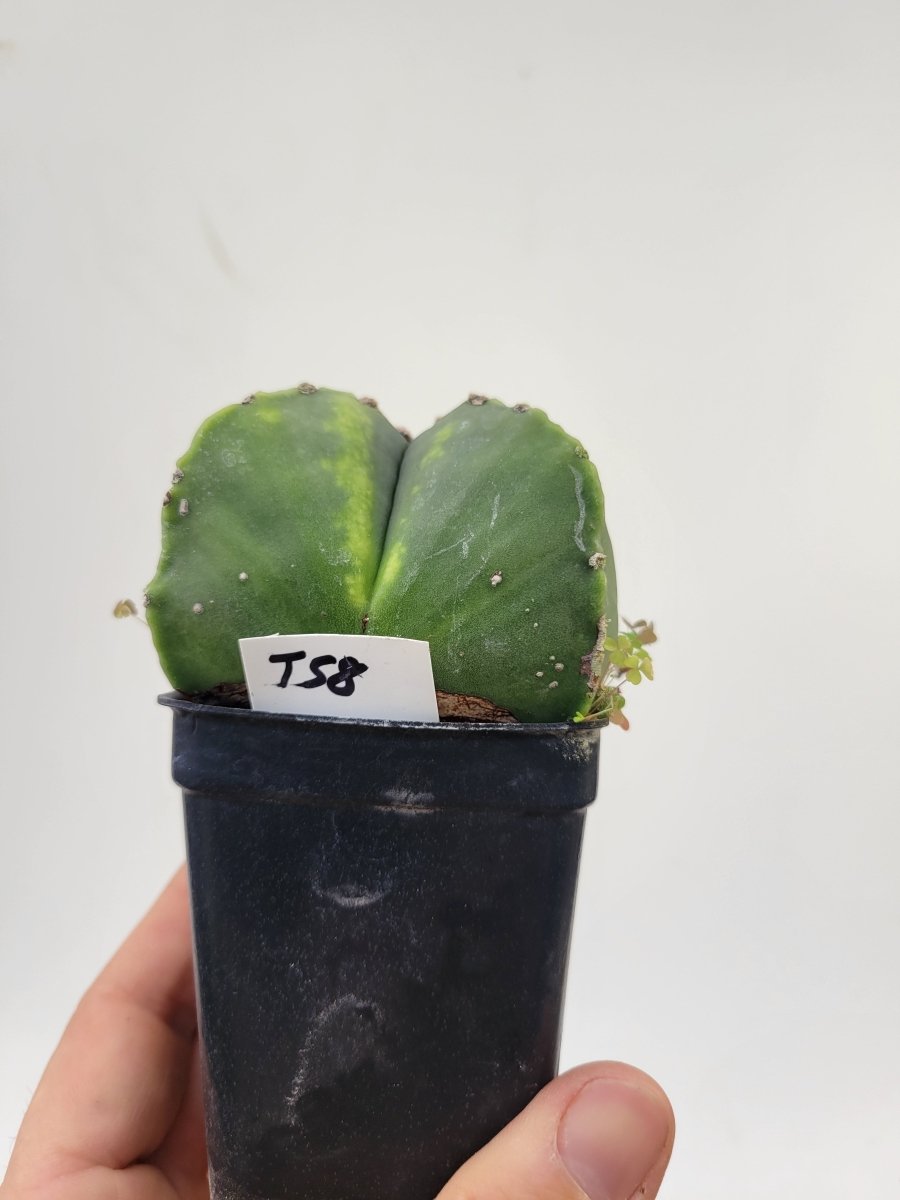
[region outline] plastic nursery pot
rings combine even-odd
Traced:
[[[285,716],[195,703],[167,694],[174,718],[173,778],[183,787],[212,1200],[431,1200],[459,1165],[513,1117],[556,1072],[566,966],[585,808],[595,796],[600,729],[586,725],[399,724]]]

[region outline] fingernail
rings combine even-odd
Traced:
[[[564,1114],[557,1133],[557,1145],[560,1156],[569,1173],[591,1200],[629,1200],[640,1187],[655,1165],[665,1145],[669,1131],[669,1112],[662,1098],[651,1090],[614,1079],[597,1079],[588,1084],[580,1091]]]

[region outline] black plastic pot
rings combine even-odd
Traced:
[[[171,694],[160,698],[174,715],[173,775],[183,789],[213,1200],[431,1200],[456,1168],[525,1106],[556,1071],[567,956],[584,814],[596,791],[599,728],[581,725],[393,724],[290,717],[194,703]]]

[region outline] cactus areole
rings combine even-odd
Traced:
[[[188,452],[179,461],[163,506],[162,557],[145,597],[147,617],[163,669],[175,689],[192,696],[235,690],[243,681],[238,639],[278,633],[365,633],[428,641],[442,717],[550,723],[588,716],[600,681],[603,638],[617,631],[615,574],[599,478],[583,447],[539,410],[474,395],[412,442],[389,423],[372,401],[305,384],[289,391],[258,394],[214,414],[200,427]]]

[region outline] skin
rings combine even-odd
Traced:
[[[183,867],[83,997],[46,1069],[27,1112],[0,1193],[0,1200],[209,1200],[199,1078],[187,887]],[[655,1198],[671,1152],[675,1128],[670,1105],[658,1085],[642,1072],[621,1063],[597,1062],[581,1066],[553,1080],[514,1121],[455,1174],[437,1200],[622,1200]]]

